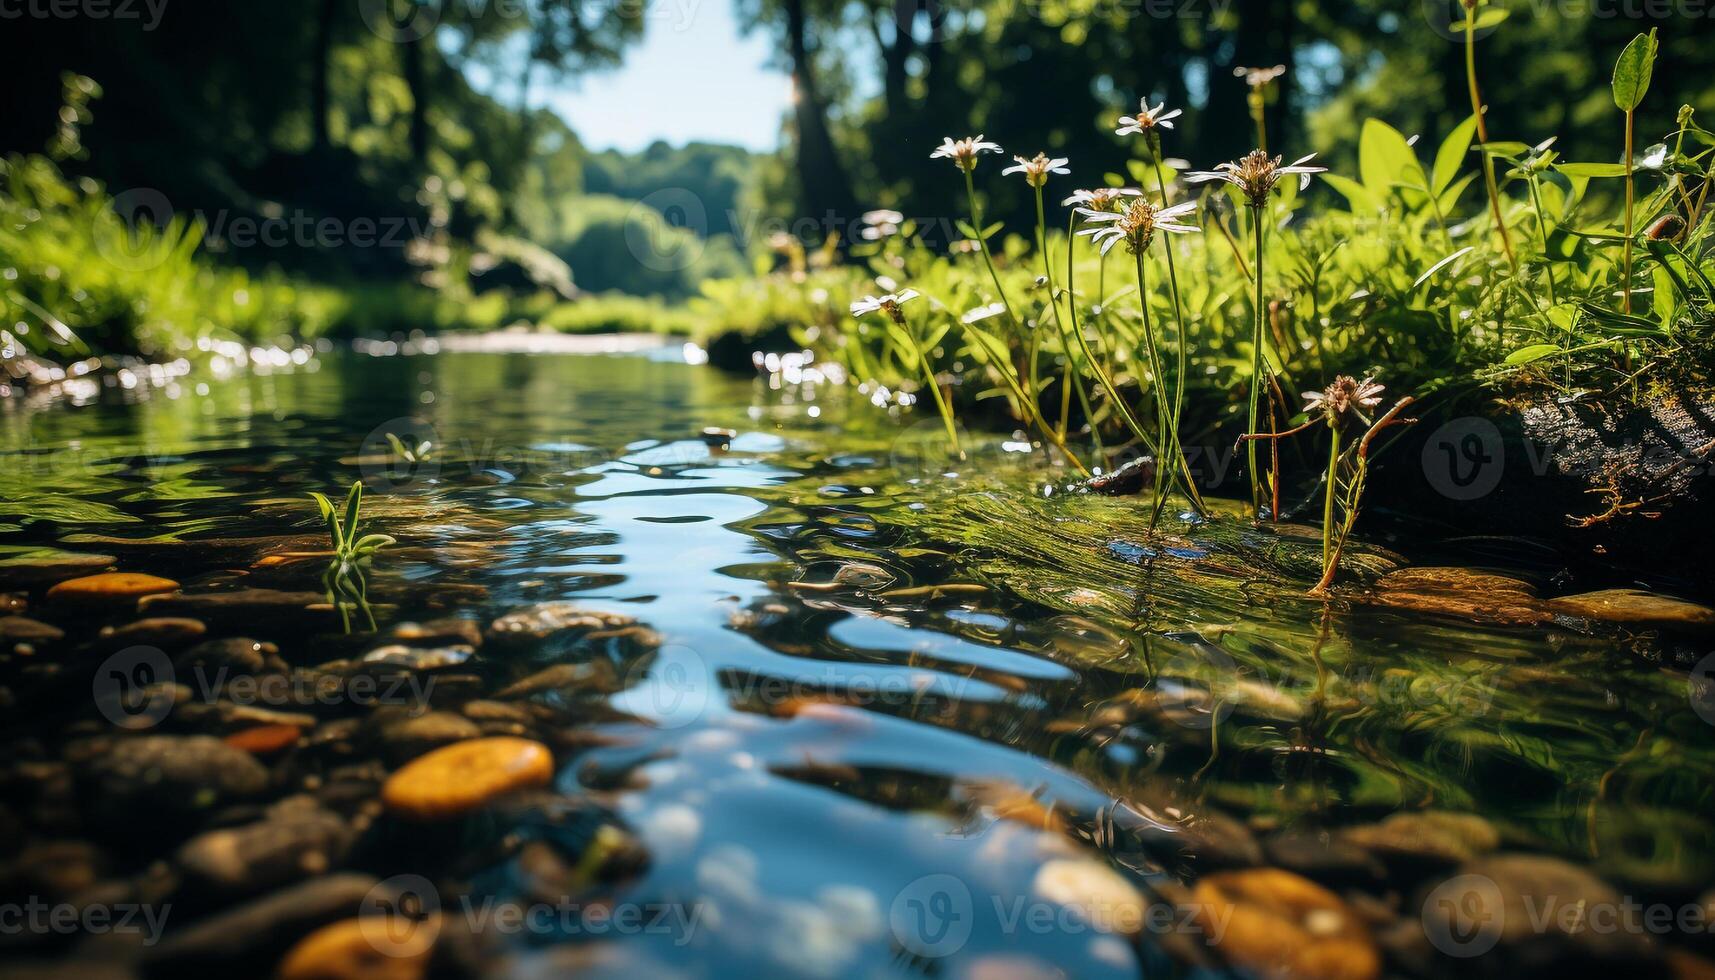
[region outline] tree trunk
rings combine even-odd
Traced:
[[[913,31],[919,8],[919,0],[893,0],[894,39],[892,45],[884,47],[884,89],[885,105],[890,116],[897,117],[908,111],[906,95],[908,61],[917,46]]]
[[[311,88],[311,108],[313,131],[313,147],[318,150],[324,150],[331,145],[330,126],[330,69],[335,19],[339,5],[339,0],[323,0],[318,17]]]
[[[427,117],[426,42],[432,41],[432,31],[427,37],[410,39],[403,44],[403,70],[412,99],[409,121],[409,136],[410,150],[413,162],[421,167],[426,164],[429,142]]]
[[[857,206],[848,176],[832,140],[827,121],[825,104],[815,81],[815,71],[807,39],[807,27],[804,0],[784,0],[788,46],[795,92],[795,117],[797,133],[797,169],[806,215],[819,221],[831,216],[836,223],[833,229],[845,235],[856,219]]]

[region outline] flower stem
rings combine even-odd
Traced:
[[[1338,469],[1340,449],[1340,432],[1337,423],[1331,421],[1329,427],[1331,434],[1330,450],[1324,508],[1322,534],[1324,579],[1331,578],[1328,573],[1328,564],[1333,553],[1333,531],[1334,503],[1338,479]]]
[[[1467,0],[1465,7],[1465,57],[1468,88],[1479,141],[1484,147],[1481,152],[1483,170],[1492,219],[1510,264],[1516,269],[1516,259],[1502,215],[1491,153],[1487,148],[1489,138],[1486,125],[1484,108],[1477,79],[1475,60],[1475,25],[1476,3]]]
[[[1035,201],[1037,221],[1037,247],[1041,258],[1044,276],[1049,296],[1049,301],[1061,339],[1061,344],[1064,361],[1062,373],[1061,410],[1058,432],[1064,437],[1068,429],[1073,379],[1073,358],[1065,320],[1061,315],[1059,298],[1055,286],[1046,238],[1046,224],[1042,186],[1035,186]]]
[[[1173,304],[1177,345],[1177,366],[1170,431],[1172,439],[1172,452],[1176,460],[1184,466],[1184,479],[1187,495],[1198,514],[1206,514],[1206,509],[1189,471],[1188,461],[1184,456],[1179,438],[1179,422],[1182,416],[1187,378],[1188,340],[1188,324],[1183,314],[1172,245],[1170,239],[1162,242],[1166,257],[1170,290]],[[1164,210],[1168,205],[1166,184],[1161,161],[1161,144],[1159,135],[1151,130],[1150,143],[1161,206]]]
[[[1022,389],[1009,359],[1003,351],[994,351],[983,338],[980,331],[972,330],[972,334],[993,362],[1019,402],[1027,421],[1034,423],[1080,473],[1088,475],[1088,470],[1066,444],[1065,440],[1051,428],[1043,418],[1032,394]],[[980,209],[977,203],[971,171],[965,169],[964,174],[968,201],[972,217],[973,230],[976,234],[980,251],[996,288],[1001,302],[1015,328],[1019,327],[1019,321],[1002,284],[983,234]]]
[[[1171,448],[1170,436],[1167,430],[1169,407],[1164,382],[1163,372],[1149,309],[1144,250],[1140,249],[1134,255],[1142,316],[1143,332],[1152,378],[1151,387],[1156,403],[1157,425],[1157,477],[1155,481],[1151,525],[1159,516],[1164,498],[1164,479],[1169,486],[1175,478],[1173,474],[1179,469],[1177,461],[1162,458]]]
[[[1255,435],[1259,432],[1257,417],[1263,366],[1264,308],[1264,260],[1265,208],[1253,207],[1253,237],[1255,245],[1253,341],[1253,351],[1248,400],[1247,434]],[[1260,483],[1257,468],[1257,455],[1255,441],[1247,443],[1247,466],[1253,506],[1259,521],[1262,510]],[[1279,515],[1270,515],[1275,520]]]
[[[960,459],[964,457],[958,440],[954,416],[941,390],[931,363],[916,334],[907,323],[900,325],[911,341],[913,350],[920,365],[927,385],[943,421],[954,456]]]
[[[1078,318],[1074,268],[1075,248],[1074,224],[1076,217],[1074,212],[1068,218],[1066,241],[1066,304],[1069,315],[1069,327],[1085,357],[1093,374],[1101,370],[1091,355]],[[1083,386],[1079,383],[1077,390],[1080,405],[1085,414],[1098,458],[1106,459],[1097,418]],[[1066,352],[1069,364],[1073,356],[1069,346]]]
[[[1627,109],[1625,116],[1625,135],[1624,152],[1625,174],[1625,213],[1624,217],[1625,237],[1623,248],[1623,310],[1628,314],[1632,312],[1632,297],[1635,182],[1634,177],[1634,110]]]

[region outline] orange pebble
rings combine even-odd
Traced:
[[[323,927],[304,937],[283,957],[277,973],[279,980],[419,980],[426,974],[434,939],[439,929],[438,915],[420,922],[396,922],[387,917],[346,919]]]
[[[177,591],[180,584],[172,580],[142,573],[113,572],[80,577],[60,582],[49,589],[47,595],[48,599],[72,602],[96,602],[120,600],[134,600],[147,595]]]
[[[256,755],[270,755],[295,745],[302,732],[297,726],[286,724],[269,724],[245,729],[229,734],[222,740],[228,745]]]
[[[383,786],[382,799],[390,811],[410,819],[433,820],[466,814],[507,793],[548,783],[554,770],[551,752],[539,742],[510,735],[464,740],[424,754],[394,773]]]

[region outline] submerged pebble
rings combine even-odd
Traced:
[[[468,813],[501,796],[520,789],[544,785],[552,778],[552,757],[547,747],[536,741],[513,737],[498,736],[477,738],[442,747],[419,757],[391,776],[383,787],[383,799],[390,811],[405,818],[424,821],[444,819]]]
[[[66,604],[124,606],[134,603],[142,597],[177,591],[181,586],[173,580],[147,574],[130,572],[112,572],[74,578],[59,582],[48,590],[47,597],[50,601]]]

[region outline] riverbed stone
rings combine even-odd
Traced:
[[[1485,976],[1648,976],[1659,959],[1658,946],[1645,929],[1616,928],[1607,917],[1622,913],[1626,897],[1591,872],[1556,857],[1532,854],[1504,853],[1486,856],[1459,866],[1456,874],[1437,883],[1426,883],[1416,907],[1421,909],[1424,931],[1439,948],[1451,937],[1462,945],[1440,951],[1464,961],[1477,942],[1488,948],[1478,960]]]
[[[1294,828],[1269,837],[1264,846],[1268,860],[1276,865],[1322,883],[1374,884],[1385,877],[1385,866],[1366,849],[1326,830],[1306,828]]]
[[[462,665],[474,654],[474,647],[463,644],[429,647],[416,647],[399,644],[388,644],[365,653],[361,659],[361,664],[385,667],[398,667],[414,671],[427,672],[445,669]]]
[[[440,926],[440,914],[433,913],[420,921],[408,920],[395,916],[346,919],[326,925],[304,937],[285,954],[276,973],[277,980],[420,980],[427,975]]]
[[[283,663],[277,660],[274,646],[245,637],[231,637],[200,643],[181,653],[175,660],[175,669],[183,671],[201,668],[209,672],[225,672],[224,677],[229,679],[233,676],[252,676],[270,672],[277,667],[284,667]]]
[[[1083,919],[1103,931],[1127,935],[1141,933],[1145,918],[1145,900],[1135,886],[1106,863],[1086,858],[1060,858],[1045,862],[1038,870],[1033,880],[1032,891],[1038,898],[1077,910]]]
[[[1414,871],[1448,868],[1495,850],[1500,844],[1499,833],[1487,820],[1478,815],[1436,811],[1395,813],[1377,823],[1349,828],[1340,835],[1343,842],[1363,848],[1391,867]]]
[[[565,663],[553,665],[509,685],[494,693],[493,698],[499,700],[513,700],[547,692],[580,693],[588,692],[609,693],[618,689],[618,677],[611,664],[605,660],[595,660],[582,663]]]
[[[294,724],[271,723],[244,728],[226,735],[223,740],[226,744],[258,756],[270,756],[296,745],[304,729]]]
[[[1380,974],[1381,958],[1365,924],[1352,908],[1332,892],[1299,875],[1272,867],[1214,873],[1199,880],[1193,888],[1192,904],[1200,926],[1221,955],[1234,965],[1277,980],[1372,980]]]
[[[176,858],[188,885],[222,897],[252,894],[321,874],[343,861],[355,836],[348,824],[337,815],[320,807],[312,797],[294,797],[270,807],[264,819],[241,827],[212,830],[191,839],[180,848]]]
[[[515,646],[526,645],[569,633],[580,634],[593,640],[625,634],[651,645],[658,643],[646,629],[638,625],[634,617],[618,613],[596,610],[572,601],[553,601],[533,605],[508,612],[493,621],[486,632],[489,641]]]
[[[513,791],[548,784],[553,774],[553,757],[546,746],[528,739],[500,736],[472,739],[445,746],[417,758],[392,775],[383,787],[383,799],[389,811],[407,819],[428,821],[452,818],[478,809],[489,802]]]
[[[139,603],[138,610],[149,615],[196,618],[218,627],[251,630],[290,628],[298,630],[321,628],[337,617],[326,605],[324,593],[251,588],[222,592],[164,594],[147,596]]]
[[[366,897],[374,896],[379,882],[371,875],[347,872],[327,875],[292,885],[196,921],[183,928],[170,930],[165,940],[144,952],[145,962],[163,974],[226,969],[269,962],[299,937],[329,922],[357,914]]]
[[[8,649],[20,644],[28,645],[33,648],[52,644],[64,638],[64,631],[53,625],[20,615],[0,616],[0,650]]]
[[[195,828],[185,823],[220,806],[257,797],[269,786],[269,772],[249,754],[208,735],[138,735],[95,740],[75,748],[83,756],[87,805],[110,826],[145,831],[150,825],[171,826],[184,832]]]
[[[448,617],[420,622],[404,622],[396,624],[386,631],[385,637],[388,642],[417,646],[461,645],[479,649],[484,639],[481,625],[475,620],[456,617]]]
[[[174,592],[180,588],[179,583],[167,578],[136,572],[107,572],[64,580],[51,587],[46,594],[49,601],[66,605],[91,606],[132,607],[144,597]]]
[[[1670,628],[1701,633],[1715,631],[1715,609],[1696,603],[1634,589],[1611,589],[1550,599],[1544,602],[1548,609],[1557,614],[1617,624]]]
[[[1451,617],[1488,625],[1537,625],[1552,619],[1552,614],[1530,584],[1512,577],[1459,568],[1441,567],[1405,568],[1389,573],[1354,598],[1366,604],[1427,614]]]
[[[166,650],[177,649],[202,639],[207,633],[207,626],[199,620],[185,617],[149,617],[122,626],[102,628],[100,639],[104,648],[113,649],[137,645],[153,646]]]
[[[479,737],[482,733],[476,723],[459,714],[443,711],[430,711],[419,714],[403,712],[385,714],[377,720],[376,733],[385,755],[397,765],[436,749],[458,742]]]
[[[111,555],[77,553],[50,549],[40,552],[0,560],[0,587],[36,587],[82,576],[86,576],[112,568],[118,561]]]

